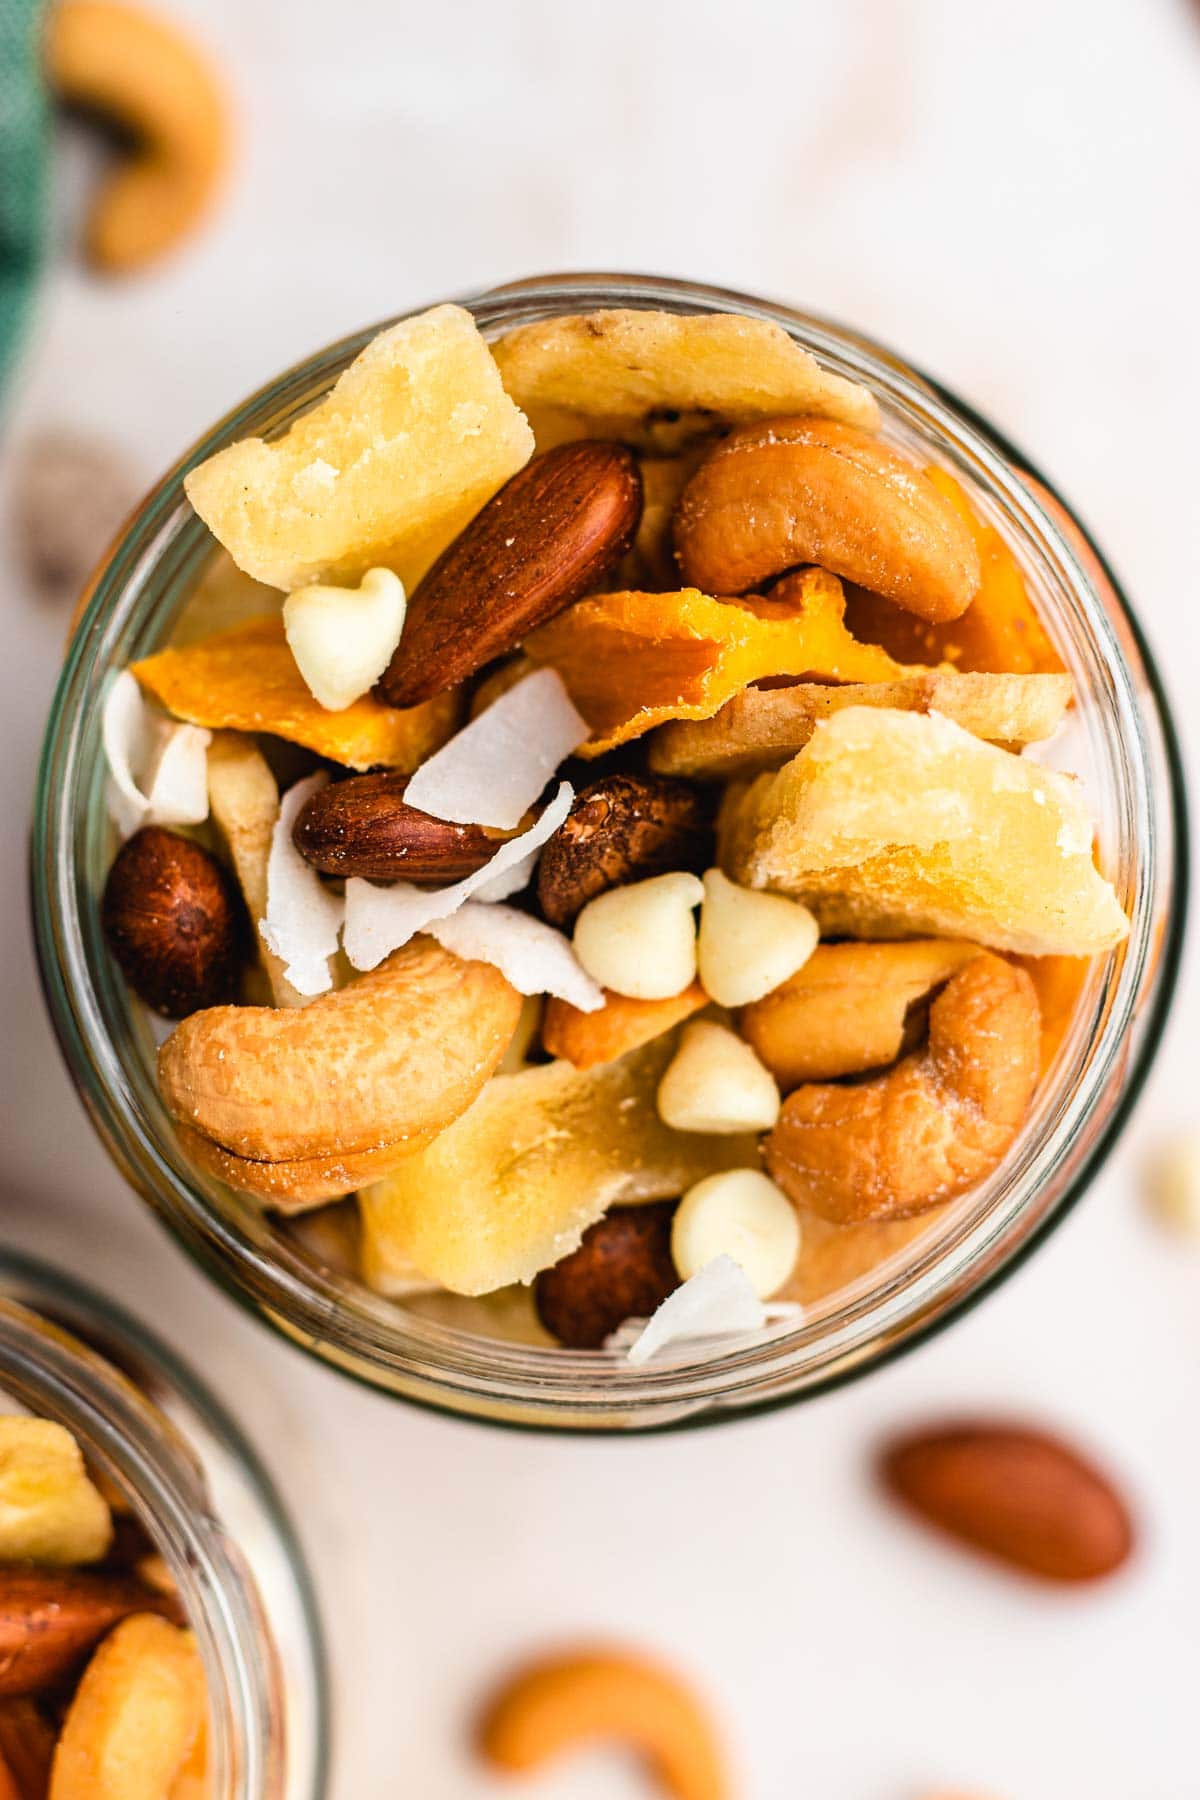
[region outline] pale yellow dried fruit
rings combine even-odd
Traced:
[[[1057,729],[1071,701],[1073,686],[1069,676],[1052,674],[1011,675],[931,670],[888,681],[837,685],[803,682],[781,688],[745,688],[709,719],[673,721],[659,727],[649,739],[649,764],[656,772],[702,779],[728,779],[778,769],[806,745],[819,722],[853,705],[942,714],[978,738],[1012,747],[1047,739]]]
[[[670,1197],[716,1169],[751,1165],[755,1160],[754,1139],[703,1137],[671,1131],[656,1115],[654,1095],[677,1040],[673,1032],[618,1060],[581,1072],[563,1061],[492,1079],[467,1112],[428,1146],[405,1160],[391,1175],[360,1193],[363,1220],[377,1259],[385,1252],[455,1292],[475,1295],[531,1278],[577,1248],[586,1228],[614,1204]]]
[[[1126,936],[1129,926],[1114,891],[1093,862],[1093,828],[1077,782],[979,740],[941,716],[858,707],[838,713],[817,727],[808,745],[776,775],[760,775],[745,793],[730,792],[721,824],[721,863],[734,880],[802,898],[818,918],[823,935],[885,938],[927,935],[969,938],[991,948],[1030,954],[1092,954],[1112,948]]]
[[[253,942],[270,986],[271,998],[276,1006],[301,1006],[305,1000],[286,978],[283,962],[268,949],[257,927],[267,911],[267,866],[280,803],[276,778],[251,736],[236,732],[216,732],[209,746],[207,762],[210,815],[225,839],[254,929]]]
[[[203,1666],[193,1635],[152,1614],[135,1614],[118,1625],[93,1655],[70,1705],[54,1758],[48,1800],[169,1800],[204,1728],[207,1702]]]
[[[58,1423],[45,1419],[0,1415],[0,1562],[31,1561],[44,1564],[74,1565],[97,1561],[106,1554],[114,1535],[110,1508],[86,1473],[82,1451],[71,1433]]]
[[[410,592],[427,568],[498,488],[528,460],[533,448],[533,432],[502,388],[495,364],[468,311],[444,304],[379,333],[343,373],[330,393],[276,441],[249,438],[219,451],[185,478],[186,492],[196,510],[241,568],[256,579],[286,590],[319,581],[350,583],[376,564],[394,569]]]
[[[537,321],[510,331],[493,348],[505,388],[530,419],[540,447],[578,437],[605,435],[664,455],[730,424],[740,424],[785,414],[829,418],[872,430],[879,424],[878,406],[866,388],[828,372],[776,323],[729,314],[680,315],[654,310],[614,309]]]

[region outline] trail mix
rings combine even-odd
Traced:
[[[50,1419],[3,1415],[0,1422],[0,1794],[26,1800],[203,1800],[211,1791],[207,1770],[207,1694],[201,1659],[165,1564],[120,1496],[102,1490],[71,1433]]]
[[[178,1024],[158,1051],[160,1093],[195,1167],[287,1216],[344,1203],[297,1229],[407,1306],[580,1349],[616,1344],[637,1363],[678,1340],[751,1329],[862,1274],[998,1168],[1017,1138],[1088,972],[1128,931],[1078,783],[1026,752],[1057,734],[1073,705],[1072,683],[1038,617],[1015,556],[954,478],[885,440],[872,394],[826,371],[777,326],[753,319],[616,310],[526,324],[489,346],[464,310],[443,305],[382,332],[282,437],[231,444],[189,474],[186,493],[220,544],[236,616],[193,603],[176,641],[115,677],[103,720],[118,848],[102,901],[107,942],[136,994]]]

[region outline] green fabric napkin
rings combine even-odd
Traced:
[[[41,264],[45,231],[50,147],[48,105],[41,72],[40,35],[41,0],[0,0],[0,394],[11,372],[27,319]]]

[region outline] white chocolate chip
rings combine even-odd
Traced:
[[[405,590],[397,575],[388,568],[374,568],[365,572],[358,590],[316,584],[291,593],[283,604],[283,620],[287,639],[301,676],[320,705],[330,711],[342,711],[367,692],[386,669],[401,638],[406,608]]]
[[[749,1168],[718,1173],[701,1180],[687,1191],[674,1214],[671,1242],[672,1256],[680,1276],[686,1281],[717,1256],[727,1255],[743,1269],[756,1294],[764,1300],[779,1290],[794,1270],[802,1238],[797,1213],[782,1191],[765,1174]]]
[[[725,1025],[702,1020],[684,1026],[677,1051],[662,1077],[657,1094],[657,1112],[666,1125],[680,1131],[725,1135],[772,1129],[778,1119],[781,1101],[778,1085],[751,1047]]]
[[[759,1000],[785,982],[805,964],[817,946],[819,933],[816,919],[804,905],[779,895],[746,889],[730,881],[718,868],[706,872],[698,942],[699,975],[705,991],[722,1006],[739,1007]]]
[[[589,975],[603,986],[626,997],[650,1000],[674,997],[690,985],[696,975],[696,932],[693,910],[703,900],[704,886],[694,874],[675,872],[609,890],[588,903],[578,915],[573,942],[576,956]]]
[[[1200,1132],[1193,1131],[1181,1134],[1165,1143],[1153,1158],[1147,1172],[1147,1193],[1154,1210],[1160,1219],[1181,1235],[1200,1240]]]

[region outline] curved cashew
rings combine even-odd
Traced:
[[[956,1196],[984,1178],[996,1167],[1015,1137],[1032,1098],[1040,1068],[1040,1011],[1029,973],[987,952],[973,959],[952,978],[930,1008],[928,1043],[884,1074],[856,1085],[807,1084],[794,1089],[764,1147],[767,1170],[793,1201],[838,1224],[907,1217]]]
[[[493,1697],[479,1726],[481,1753],[495,1767],[510,1771],[534,1771],[563,1752],[602,1740],[626,1743],[641,1756],[661,1791],[680,1800],[729,1800],[731,1789],[724,1753],[712,1720],[699,1698],[671,1672],[639,1655],[598,1649],[553,1656],[523,1668]]]
[[[979,590],[981,575],[978,550],[965,519],[912,462],[867,433],[848,425],[808,418],[778,420],[734,432],[713,451],[685,487],[675,515],[675,552],[686,581],[712,595],[739,595],[800,564],[814,564],[887,598],[926,619],[941,621],[959,617]]]
[[[429,938],[418,938],[394,953],[379,969],[299,1009],[222,1006],[191,1014],[161,1046],[158,1062],[160,1089],[171,1116],[221,1149],[257,1164],[344,1162],[404,1142],[412,1150],[465,1111],[501,1058],[517,1024],[522,999],[496,969],[484,963],[460,961]]]
[[[61,0],[49,13],[45,44],[46,73],[60,99],[108,117],[134,138],[137,147],[107,180],[96,198],[88,226],[87,252],[95,265],[112,272],[138,268],[176,244],[208,208],[228,162],[229,134],[225,102],[219,82],[206,57],[177,29],[138,9],[108,0]]]

